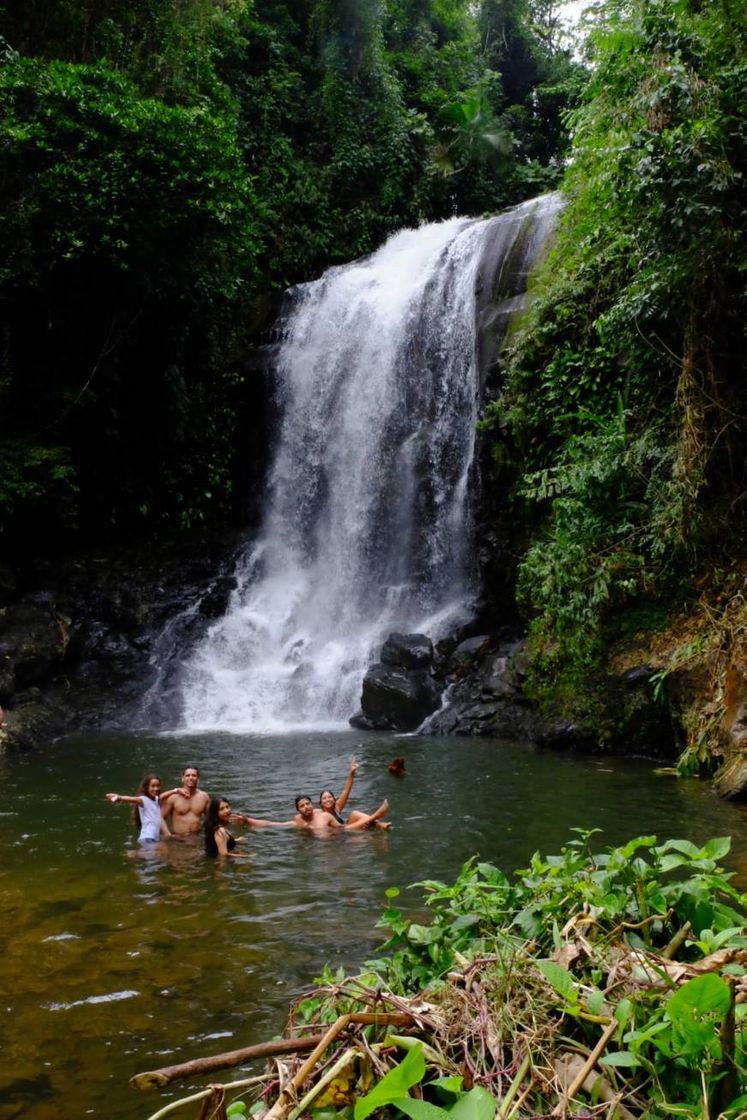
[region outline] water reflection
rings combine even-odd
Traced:
[[[282,1029],[289,1001],[328,963],[351,971],[374,953],[381,937],[374,927],[388,887],[426,878],[453,879],[463,862],[475,853],[509,870],[527,862],[533,850],[557,851],[576,826],[603,828],[599,846],[622,842],[639,833],[685,836],[699,843],[714,835],[734,835],[733,865],[747,872],[746,808],[719,802],[706,785],[656,777],[646,761],[580,760],[500,743],[318,734],[266,739],[218,735],[186,738],[101,737],[67,741],[51,751],[0,761],[5,796],[0,832],[5,858],[0,873],[2,933],[0,1118],[31,1115],[37,1120],[86,1115],[114,1120],[140,1120],[159,1106],[128,1087],[128,1078],[137,1071],[270,1038]],[[350,807],[367,808],[389,797],[395,829],[388,833],[334,835],[324,841],[295,831],[267,830],[251,833],[247,858],[223,863],[204,859],[200,843],[177,842],[141,849],[132,840],[124,816],[112,813],[102,796],[107,789],[134,790],[142,774],[153,769],[172,785],[190,761],[202,765],[205,787],[253,815],[288,818],[295,794],[341,788],[351,752],[361,763]],[[397,780],[386,768],[393,755],[406,755],[407,777]],[[419,894],[405,891],[405,902],[420,908]]]

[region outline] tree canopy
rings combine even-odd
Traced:
[[[245,353],[280,289],[374,248],[393,230],[428,219],[497,210],[558,182],[568,141],[561,112],[577,95],[581,68],[553,29],[549,0],[325,0],[41,0],[33,5],[6,0],[0,4],[0,320],[2,324],[0,533],[31,548],[39,533],[101,536],[191,525],[235,515],[246,501],[252,453],[240,453],[239,426],[263,391],[246,371]]]

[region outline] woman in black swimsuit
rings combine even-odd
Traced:
[[[237,841],[228,830],[227,826],[231,816],[231,805],[225,798],[216,797],[211,799],[205,818],[204,837],[206,854],[211,857],[226,856],[232,853],[236,846]]]

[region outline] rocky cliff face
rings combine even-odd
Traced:
[[[168,548],[141,547],[124,553],[40,561],[20,577],[5,565],[0,593],[0,703],[5,711],[5,725],[0,731],[0,750],[25,749],[70,730],[103,726],[118,728],[134,726],[144,696],[156,677],[152,659],[157,638],[170,619],[183,618],[183,642],[194,640],[214,616],[223,611],[232,586],[229,570],[235,541],[226,541],[211,547],[184,543]],[[163,718],[168,723],[168,698],[163,699]]]
[[[423,735],[467,735],[533,742],[552,747],[589,750],[616,750],[672,762],[677,754],[676,737],[669,710],[656,696],[651,668],[645,664],[610,675],[594,686],[605,696],[605,708],[596,707],[597,719],[556,710],[540,709],[531,699],[526,686],[532,663],[523,639],[506,641],[489,634],[438,643],[435,650],[427,635],[405,635],[392,633],[382,648],[380,661],[370,667],[363,682],[360,711],[350,721],[355,728],[401,731],[417,731]]]

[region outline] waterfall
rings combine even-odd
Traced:
[[[550,195],[488,220],[454,219],[398,233],[369,258],[329,270],[318,280],[292,289],[282,320],[276,375],[280,419],[261,532],[244,553],[236,572],[237,585],[225,617],[215,622],[183,666],[183,720],[185,727],[270,732],[301,726],[343,726],[358,706],[362,676],[390,630],[426,632],[436,639],[467,620],[477,591],[470,488],[480,391],[476,336],[476,291],[486,244],[501,243],[499,271],[510,258],[512,271],[525,274],[538,226],[558,210]],[[523,287],[514,280],[509,303]]]

